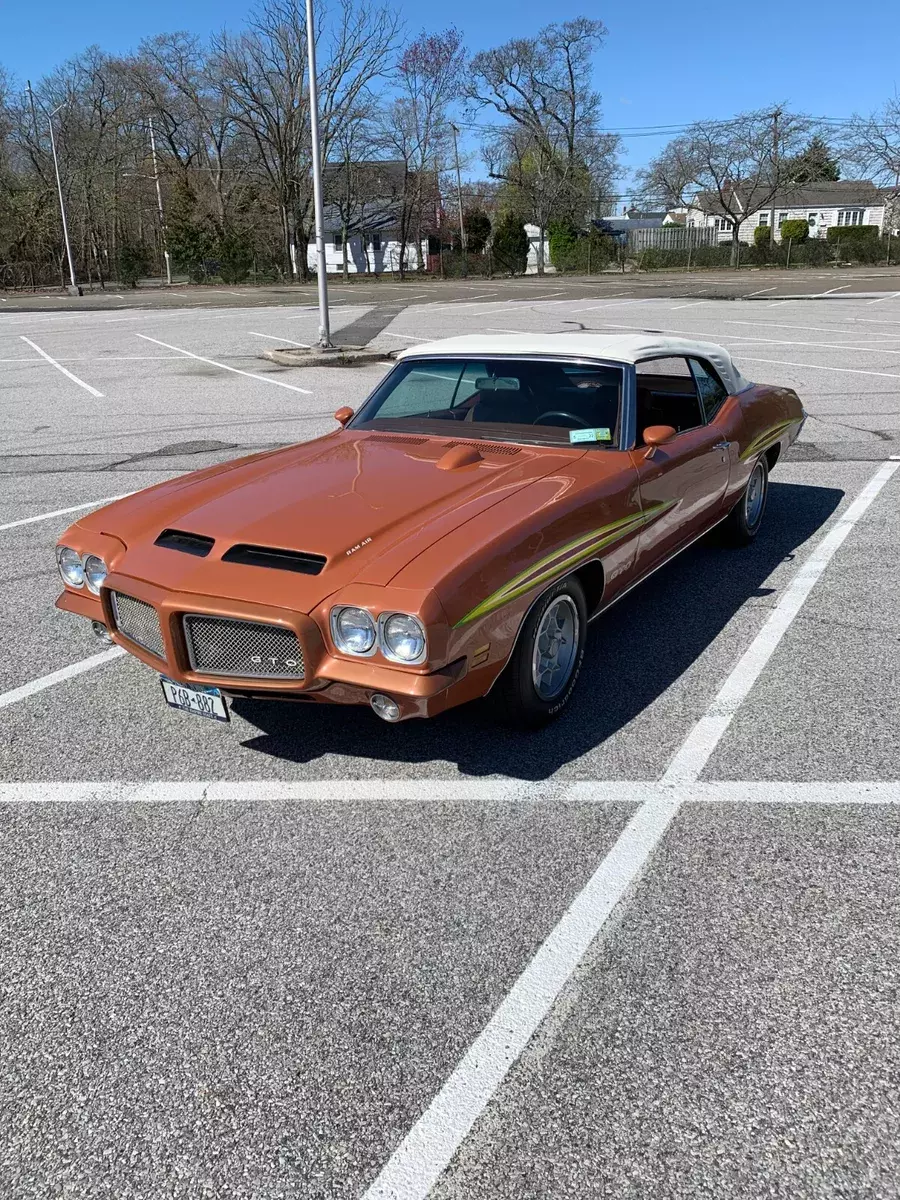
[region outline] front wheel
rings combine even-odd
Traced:
[[[732,510],[725,522],[726,535],[734,545],[747,545],[754,540],[761,526],[765,510],[768,490],[768,464],[765,457],[760,457],[756,463],[741,498]]]
[[[504,721],[522,728],[537,728],[555,718],[568,703],[574,690],[584,657],[587,631],[587,612],[584,592],[578,580],[572,577],[553,585],[538,601],[527,616],[510,660],[498,684],[497,695]]]

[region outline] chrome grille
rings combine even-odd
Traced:
[[[184,614],[183,624],[191,666],[197,673],[247,678],[304,679],[304,660],[302,648],[294,632],[283,627],[243,620],[196,614]]]
[[[158,614],[152,605],[128,595],[112,592],[113,611],[117,628],[126,638],[161,658],[165,658],[161,629]]]

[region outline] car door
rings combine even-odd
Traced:
[[[640,574],[645,573],[711,525],[722,515],[730,468],[730,441],[708,417],[698,380],[704,378],[685,357],[646,360],[636,365],[637,423],[635,447],[631,455],[638,474],[641,503],[648,520],[641,534],[638,552]],[[643,441],[643,432],[649,425],[670,425],[676,434],[662,445],[647,447]]]

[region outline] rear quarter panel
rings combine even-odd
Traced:
[[[804,419],[804,411],[798,396],[792,389],[762,384],[755,384],[727,401],[720,414],[728,426],[723,431],[732,443],[732,454],[728,493],[729,501],[734,502],[746,485],[759,454],[776,445],[783,451],[795,440]]]

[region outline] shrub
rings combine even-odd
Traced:
[[[495,226],[492,243],[492,254],[497,269],[514,274],[524,274],[527,264],[529,245],[528,236],[521,220],[511,212],[500,217]]]
[[[791,249],[791,263],[795,265],[820,266],[828,264],[834,259],[833,247],[829,246],[825,239],[813,238],[797,243],[793,243]]]
[[[827,240],[831,242],[852,243],[878,238],[880,232],[878,226],[872,225],[859,225],[855,226],[831,226],[827,232]]]
[[[488,254],[470,253],[466,255],[464,272],[463,267],[463,255],[457,248],[452,251],[445,251],[443,255],[443,272],[445,278],[461,278],[464,274],[470,277],[486,277],[490,274],[491,261]]]
[[[124,243],[119,250],[117,269],[118,282],[124,286],[136,287],[138,279],[148,274],[150,267],[148,254],[144,246],[128,243]]]
[[[559,271],[573,270],[571,262],[575,251],[578,238],[578,230],[573,224],[566,222],[554,222],[549,227],[549,255],[551,264]]]
[[[809,227],[808,222],[804,219],[790,219],[784,221],[780,227],[781,238],[783,242],[789,240],[796,242],[803,241],[809,238]]]
[[[253,253],[251,247],[238,234],[231,232],[222,236],[215,247],[214,254],[218,261],[220,276],[225,283],[232,284],[242,283],[248,278],[253,262]]]
[[[771,227],[766,225],[760,225],[754,229],[754,245],[757,247],[768,247],[771,243]]]

